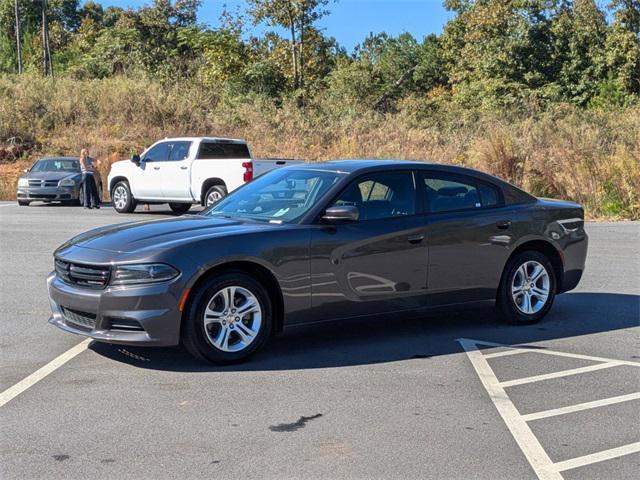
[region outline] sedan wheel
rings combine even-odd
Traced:
[[[237,286],[230,286],[224,288],[213,295],[205,311],[202,319],[205,332],[212,345],[224,352],[237,352],[245,349],[255,340],[261,326],[262,318],[262,311],[255,295],[247,289]]]
[[[528,261],[521,265],[517,270],[512,281],[512,298],[518,309],[522,312],[530,315],[539,312],[544,306],[549,296],[550,282],[548,273],[544,266],[538,262],[534,261]]]
[[[555,297],[556,289],[556,282],[554,269],[549,260],[544,254],[538,251],[525,251],[516,255],[508,262],[503,275],[497,300],[504,317],[509,323],[520,324],[529,324],[537,322],[544,317],[551,307]]]
[[[201,283],[190,296],[183,314],[182,342],[189,352],[198,358],[217,364],[230,364],[244,360],[260,348],[270,336],[272,328],[272,301],[266,288],[252,276],[240,271],[230,271],[212,276]]]

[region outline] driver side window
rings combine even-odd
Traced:
[[[413,176],[410,172],[398,172],[388,173],[384,172],[366,176],[354,182],[346,188],[335,202],[333,206],[343,206],[348,205],[357,207],[360,213],[360,220],[375,220],[416,214],[416,193]]]
[[[152,147],[149,151],[145,153],[143,160],[146,162],[152,162],[167,161],[169,158],[170,149],[169,146],[170,146],[168,142],[162,142]]]

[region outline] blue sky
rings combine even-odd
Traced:
[[[403,32],[409,32],[419,39],[430,33],[440,33],[445,23],[453,15],[442,7],[442,0],[339,0],[334,3],[330,1],[329,8],[331,13],[319,22],[319,26],[325,29],[325,34],[336,38],[340,45],[350,51],[370,33],[386,32],[395,36]],[[237,0],[203,0],[199,15],[199,21],[215,27],[218,23],[219,16],[225,3],[230,11],[234,11],[238,6],[244,9],[246,2]],[[137,7],[151,3],[151,0],[96,0],[105,6],[112,5],[123,7]],[[259,33],[261,29],[257,28],[255,32]]]

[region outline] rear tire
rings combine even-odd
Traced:
[[[187,213],[190,209],[192,205],[188,203],[169,203],[169,206],[174,213],[178,214],[182,214]]]
[[[508,323],[520,325],[532,324],[541,320],[548,312],[552,305],[556,295],[557,283],[553,266],[547,257],[540,252],[531,250],[522,252],[510,259],[504,271],[499,290],[497,302],[503,317]]]
[[[21,206],[29,206],[31,202],[27,200],[18,200],[18,205]]]
[[[134,199],[127,181],[121,181],[116,184],[111,192],[111,196],[114,209],[119,213],[130,213],[134,211],[137,203]]]
[[[263,346],[271,334],[273,322],[272,303],[267,291],[264,286],[242,271],[231,271],[207,279],[193,293],[183,314],[182,343],[195,358],[222,365],[237,363],[245,360]]]
[[[205,195],[204,202],[204,206],[207,207],[214,204],[227,195],[227,189],[222,185],[214,185],[208,189]]]

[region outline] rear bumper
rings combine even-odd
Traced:
[[[558,293],[563,293],[572,290],[577,287],[581,279],[585,269],[586,260],[588,248],[588,236],[584,230],[580,228],[580,231],[575,232],[571,235],[570,240],[566,242],[563,252],[563,257],[564,269],[562,281]]]
[[[79,187],[75,186],[76,187],[23,187],[17,189],[17,200],[23,200],[48,201],[77,200],[79,195]]]
[[[117,344],[149,346],[171,346],[179,344],[180,320],[181,316],[177,306],[179,301],[174,291],[176,287],[173,282],[125,288],[119,287],[109,287],[103,290],[97,290],[74,286],[63,282],[52,272],[47,279],[49,297],[52,313],[49,322],[65,331],[104,342]]]

